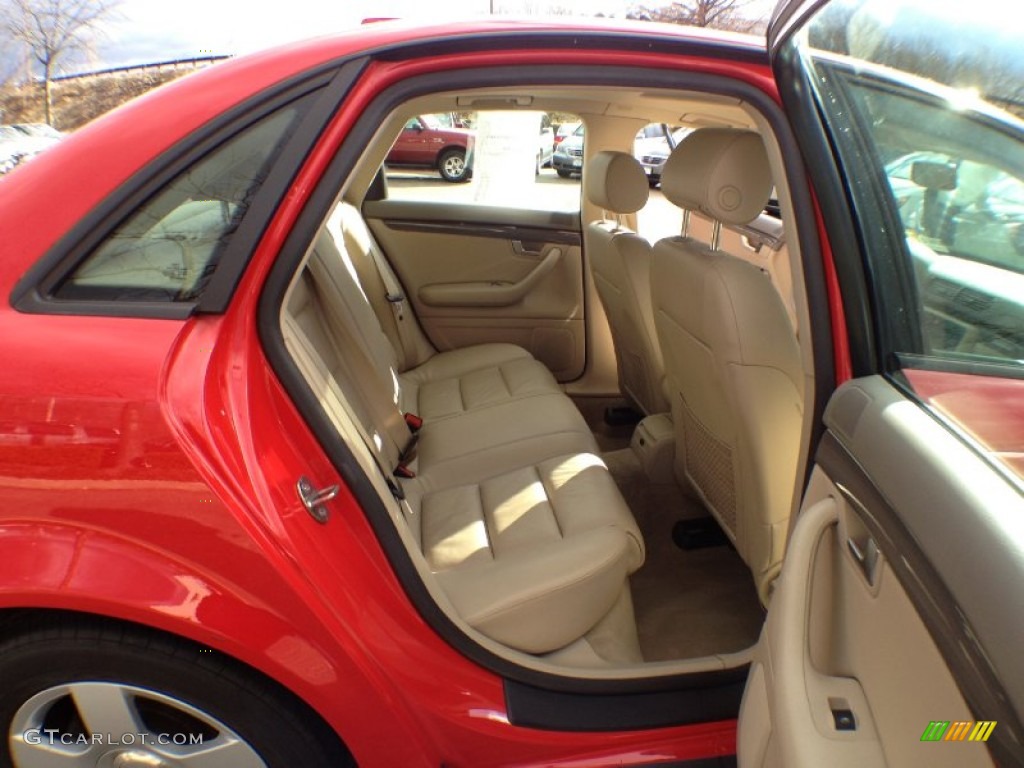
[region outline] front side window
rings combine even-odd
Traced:
[[[307,100],[301,100],[281,109],[232,137],[170,182],[131,215],[58,285],[52,295],[63,300],[130,302],[191,302],[198,299],[214,272],[225,249],[270,170],[274,160],[302,114]]]
[[[810,72],[840,156],[850,195],[859,215],[870,268],[875,277],[881,325],[911,320],[917,340],[894,334],[892,351],[967,363],[1024,366],[1024,93],[1019,86],[1024,80],[1024,19],[1002,0],[987,0],[971,5],[920,0],[843,0],[829,4],[800,34],[801,55]]]
[[[799,60],[809,75],[840,163],[840,173],[855,216],[872,292],[878,343],[885,370],[932,401],[914,382],[933,381],[932,372],[955,376],[957,413],[971,392],[979,393],[986,380],[1024,378],[1024,89],[1024,20],[1015,1],[983,0],[970,4],[933,0],[832,0],[781,51]],[[985,443],[985,438],[964,420],[954,419]]]

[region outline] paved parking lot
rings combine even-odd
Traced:
[[[461,203],[489,204],[487,191],[479,188],[476,180],[463,184],[453,184],[443,181],[436,172],[388,170],[388,181],[392,196],[398,199]],[[544,168],[535,179],[535,183],[514,194],[515,205],[531,210],[578,211],[580,207],[581,184],[579,178],[562,179],[553,169]],[[653,189],[647,206],[638,215],[639,232],[653,242],[661,238],[679,233],[681,222],[681,211],[666,200],[659,189]],[[508,200],[499,198],[502,205],[509,205]]]

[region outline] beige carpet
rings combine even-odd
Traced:
[[[749,570],[731,547],[723,546],[687,551],[680,550],[672,541],[672,527],[677,520],[708,515],[700,501],[687,495],[676,485],[653,484],[647,480],[634,453],[629,448],[602,454],[631,509],[645,538],[647,557],[644,566],[631,577],[632,593],[642,651],[647,661],[658,661],[695,657],[742,650],[756,642],[764,616]]]

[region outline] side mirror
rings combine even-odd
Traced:
[[[928,190],[945,191],[954,191],[957,187],[957,167],[953,164],[941,162],[920,160],[912,163],[911,170],[911,179],[915,184]]]

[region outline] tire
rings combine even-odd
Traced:
[[[441,176],[445,181],[455,183],[465,181],[468,177],[465,151],[460,149],[447,149],[440,154],[438,161],[438,169]]]
[[[60,626],[40,627],[0,642],[0,726],[0,765],[28,768],[56,765],[54,752],[64,752],[69,765],[95,765],[102,755],[114,765],[191,765],[189,757],[216,747],[223,750],[222,763],[237,768],[324,768],[355,765],[337,737],[299,700],[279,686],[214,651],[183,641],[101,621],[64,622]]]
[[[568,170],[562,169],[556,169],[558,176],[562,178],[571,178],[572,172]]]

